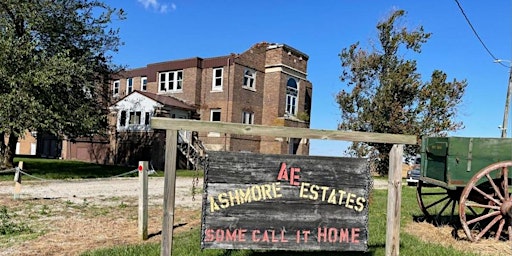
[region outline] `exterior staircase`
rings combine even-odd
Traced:
[[[181,154],[179,161],[179,168],[187,169],[192,170],[197,170],[202,168],[206,155],[206,151],[196,132],[186,131],[178,131],[178,150]]]

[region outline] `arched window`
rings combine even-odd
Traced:
[[[244,73],[243,87],[250,89],[255,89],[255,83],[256,73],[254,70],[246,69]]]
[[[297,81],[293,78],[289,78],[287,82],[286,95],[286,113],[290,114],[291,115],[296,115],[297,113],[297,104],[298,88]]]

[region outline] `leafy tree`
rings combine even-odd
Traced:
[[[106,120],[108,97],[108,80],[117,67],[111,63],[111,54],[117,51],[120,42],[117,30],[110,28],[112,17],[124,18],[123,12],[110,7],[100,1],[92,0],[67,0],[63,1],[43,0],[0,0],[0,136],[9,139],[0,143],[2,167],[12,167],[16,143],[27,131],[44,131],[56,135],[74,137],[90,134],[95,134],[106,128]]]
[[[336,99],[341,111],[342,120],[339,125],[339,129],[344,130],[413,135],[446,136],[448,132],[463,128],[463,123],[456,120],[459,105],[467,84],[465,80],[459,81],[455,79],[449,82],[445,73],[439,70],[433,71],[429,81],[423,82],[421,75],[417,72],[416,61],[403,58],[406,52],[413,52],[420,53],[422,44],[426,43],[432,34],[425,32],[422,26],[412,30],[397,25],[406,12],[402,10],[396,10],[386,19],[377,24],[379,48],[374,47],[370,50],[362,49],[358,42],[345,49],[339,54],[343,71],[339,79],[347,84],[351,91],[342,90],[337,94]],[[368,156],[379,174],[388,174],[388,155],[392,145],[388,144],[355,142],[348,148],[348,153],[355,156]],[[410,158],[415,156],[418,152],[419,146],[407,146],[404,153]]]

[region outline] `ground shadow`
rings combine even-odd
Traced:
[[[148,235],[148,239],[162,234],[162,233],[161,229],[160,231]],[[173,228],[176,228],[184,226],[188,224],[189,223],[180,223],[175,225],[174,224]]]

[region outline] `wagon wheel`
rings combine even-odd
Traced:
[[[469,240],[473,241],[477,241],[483,237],[493,237],[497,240],[504,238],[512,241],[512,200],[510,192],[510,187],[509,168],[512,167],[512,161],[504,161],[487,166],[472,177],[462,192],[460,200],[459,213],[462,227]],[[469,214],[474,214],[482,211],[483,214],[475,218],[471,218]]]
[[[456,212],[458,201],[460,197],[460,190],[451,190],[444,188],[435,186],[429,186],[420,180],[417,186],[417,199],[419,206],[423,213],[425,217],[428,221],[432,221],[435,226],[450,223],[454,220],[454,216],[457,216]]]

